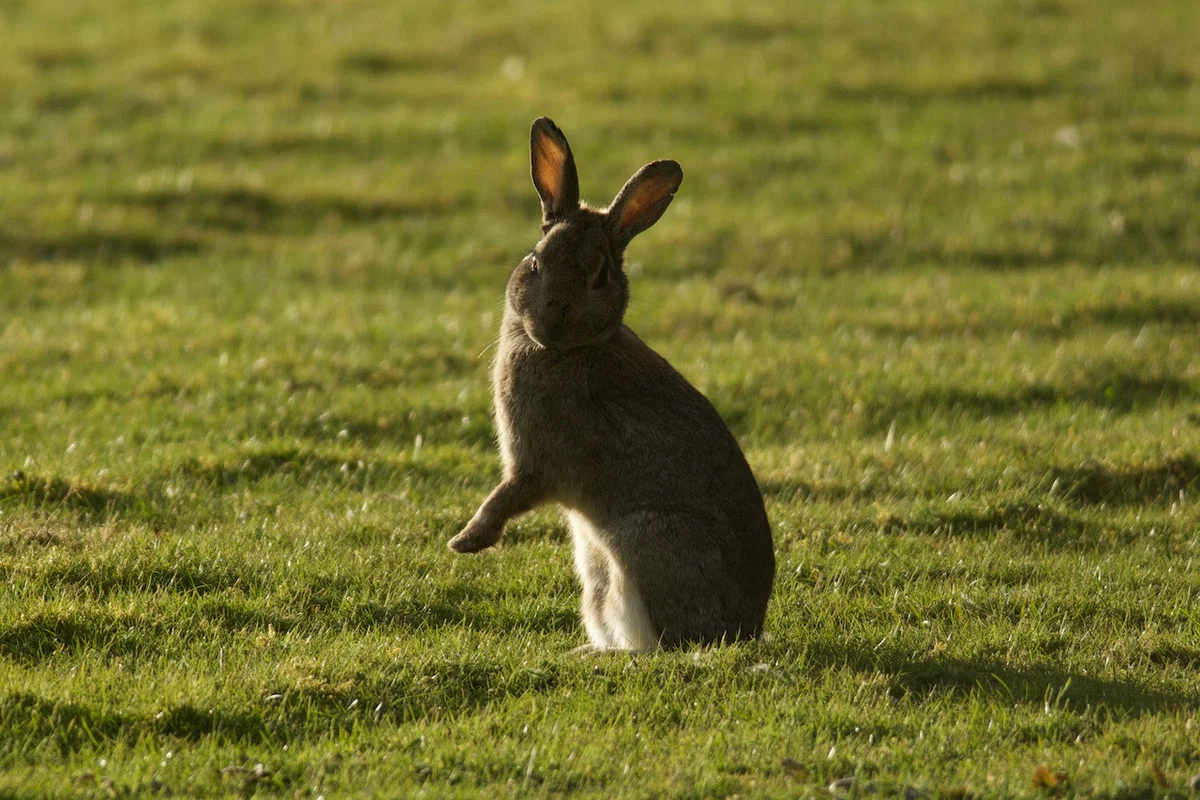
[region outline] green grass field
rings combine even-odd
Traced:
[[[0,797],[280,795],[700,797],[827,796],[832,780],[856,777],[846,796],[1188,796],[1200,758],[1200,23],[1194,0],[1088,0],[609,3],[185,0],[0,1]],[[603,204],[644,161],[672,156],[685,168],[683,188],[662,222],[630,248],[631,326],[710,396],[742,443],[766,496],[780,565],[765,642],[690,652],[584,659],[567,652],[584,641],[566,528],[552,509],[519,520],[496,551],[457,557],[444,547],[498,478],[487,374],[508,272],[537,236],[538,200],[528,178],[528,124],[546,113],[571,137],[585,198]]]

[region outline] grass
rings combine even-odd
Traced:
[[[0,0],[0,716],[0,796],[351,796],[821,796],[836,778],[883,795],[1181,797],[1200,766],[1200,273],[1200,17],[1189,0],[1054,0],[634,3],[176,2]],[[552,510],[520,520],[497,552],[456,558],[444,546],[497,478],[486,374],[507,271],[537,234],[537,201],[527,175],[527,124],[546,113],[572,137],[585,197],[604,203],[638,165],[658,156],[681,160],[683,190],[663,221],[631,248],[632,326],[710,396],[741,440],[766,495],[780,565],[767,642],[692,652],[582,660],[567,652],[583,641],[565,528]]]

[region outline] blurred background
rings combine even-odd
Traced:
[[[1189,2],[1079,3],[1067,0],[844,2],[797,8],[793,3],[531,3],[278,2],[46,3],[6,0],[0,9],[5,110],[0,125],[4,212],[0,257],[8,267],[56,262],[59,283],[77,267],[217,263],[252,253],[260,268],[249,282],[302,266],[315,278],[389,276],[401,282],[449,277],[468,286],[508,265],[533,216],[524,145],[529,120],[544,113],[560,122],[578,152],[585,196],[604,203],[634,167],[655,156],[681,159],[688,179],[667,231],[641,249],[657,263],[651,279],[722,272],[778,277],[842,271],[881,272],[917,267],[988,269],[1194,262],[1200,253],[1197,219],[1197,15]]]

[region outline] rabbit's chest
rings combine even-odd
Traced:
[[[494,400],[496,424],[502,456],[507,463],[525,463],[529,466],[560,461],[579,439],[582,427],[588,417],[585,399],[581,396],[579,376],[559,374],[559,370],[534,360],[515,358],[505,365],[500,365],[494,376]]]

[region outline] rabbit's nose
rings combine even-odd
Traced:
[[[563,339],[566,333],[566,324],[562,321],[558,321],[547,326],[545,332],[545,336],[548,341],[552,343],[556,343]]]

